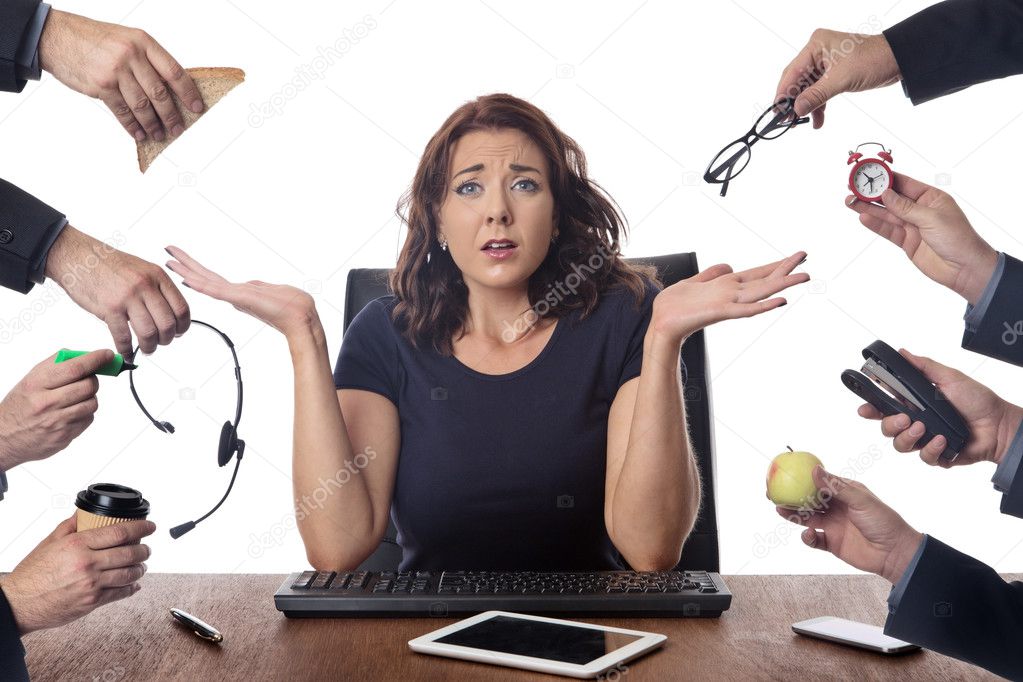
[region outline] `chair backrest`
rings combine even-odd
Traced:
[[[703,498],[697,522],[682,551],[679,569],[719,571],[719,552],[715,497],[716,474],[714,465],[712,408],[704,334],[700,331],[689,337],[682,349],[681,356],[686,369],[684,394],[689,426],[690,441],[697,457],[702,480]],[[390,293],[388,286],[389,269],[353,269],[348,273],[344,315],[345,330],[359,312],[371,301]],[[655,266],[663,286],[669,286],[699,272],[695,253],[680,253],[671,255],[628,260],[633,263]],[[400,548],[394,541],[397,531],[391,519],[384,543],[360,566],[361,570],[396,570],[402,557]]]

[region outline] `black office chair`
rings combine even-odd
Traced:
[[[719,552],[714,487],[715,477],[713,447],[713,427],[710,388],[708,380],[705,340],[702,331],[689,337],[682,350],[681,356],[685,365],[687,379],[684,393],[690,432],[690,440],[696,453],[701,474],[703,493],[702,504],[694,529],[684,545],[678,569],[719,571]],[[389,293],[388,283],[389,269],[353,269],[348,274],[344,315],[345,330],[362,308],[373,300]],[[642,259],[630,259],[630,262],[656,266],[662,284],[669,286],[699,272],[695,253],[681,253]],[[396,570],[402,558],[401,548],[396,544],[397,531],[391,519],[384,540],[375,552],[360,566],[360,570],[387,571]]]

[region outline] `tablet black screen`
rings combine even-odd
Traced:
[[[588,663],[639,639],[638,636],[503,616],[496,616],[435,640],[437,642],[581,665]]]

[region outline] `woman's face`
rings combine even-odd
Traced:
[[[467,286],[478,286],[501,289],[516,288],[524,289],[529,278],[538,268],[548,253],[554,231],[554,199],[550,189],[549,169],[542,153],[527,135],[513,128],[471,132],[458,140],[453,148],[445,193],[438,215],[439,239],[447,241],[449,251]]]

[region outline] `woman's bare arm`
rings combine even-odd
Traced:
[[[399,448],[400,430],[396,406],[386,398],[368,391],[335,389],[325,337],[313,300],[307,293],[293,287],[257,282],[231,283],[209,270],[176,247],[167,248],[175,260],[167,264],[190,288],[231,304],[282,332],[288,341],[294,369],[293,487],[296,519],[310,563],[316,569],[335,570],[354,568],[376,549],[386,529]]]

